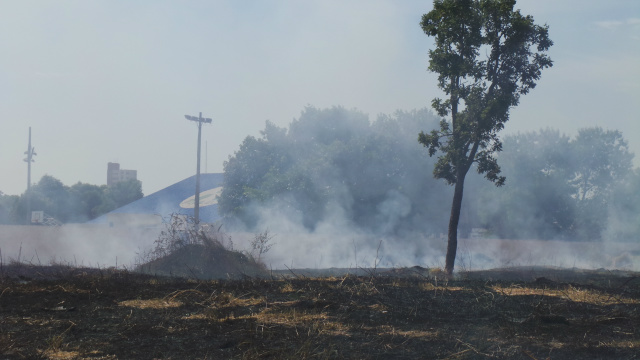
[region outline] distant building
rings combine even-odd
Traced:
[[[108,162],[107,181],[107,186],[110,186],[114,184],[122,181],[133,180],[137,180],[137,170],[128,170],[120,169],[120,163],[114,163]]]

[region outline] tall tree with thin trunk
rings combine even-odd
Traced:
[[[457,233],[461,210],[465,177],[471,167],[475,164],[477,171],[499,187],[505,182],[495,156],[503,148],[498,134],[508,119],[510,107],[518,105],[520,97],[534,88],[541,75],[541,70],[552,66],[552,61],[546,53],[553,44],[548,35],[548,26],[536,25],[532,16],[523,16],[519,10],[514,10],[516,0],[435,0],[433,10],[424,15],[420,24],[424,32],[435,39],[435,48],[429,51],[429,70],[438,74],[438,86],[446,96],[445,100],[437,98],[432,101],[432,106],[442,118],[440,129],[418,134],[418,141],[429,149],[430,156],[440,153],[433,172],[435,177],[443,179],[449,184],[455,186],[448,231],[448,241],[445,270],[449,275],[453,272],[457,248]]]

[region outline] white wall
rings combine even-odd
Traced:
[[[48,265],[53,262],[68,264],[77,266],[105,267],[119,265],[131,266],[136,261],[136,254],[146,249],[150,249],[161,230],[161,226],[149,227],[109,227],[105,225],[72,224],[60,226],[30,226],[0,225],[0,258],[5,265],[19,257],[21,261],[38,265]]]

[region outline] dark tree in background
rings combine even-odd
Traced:
[[[621,132],[616,130],[605,130],[598,127],[580,129],[576,138],[573,142],[575,156],[572,160],[574,171],[571,183],[575,190],[575,197],[581,201],[602,197],[608,197],[619,182],[631,171],[633,155],[629,151],[627,142],[623,137]]]
[[[622,241],[637,241],[637,231],[640,227],[640,189],[636,173],[632,168],[633,154],[629,152],[627,142],[618,131],[594,127],[581,129],[576,136],[570,137],[552,129],[506,135],[503,142],[504,150],[499,157],[502,172],[509,180],[502,188],[496,188],[485,181],[469,178],[467,187],[472,186],[473,192],[465,197],[465,210],[476,216],[473,226],[487,229],[492,235],[505,239],[531,239],[581,241],[615,240]]]
[[[142,190],[142,185],[139,180],[131,179],[130,180],[122,181],[116,183],[110,186],[105,187],[104,190],[103,202],[96,210],[96,214],[103,214],[142,198],[144,196]]]
[[[632,241],[639,242],[638,235],[640,232],[640,169],[636,168],[628,173],[624,181],[621,182],[612,194],[610,205],[609,222],[609,227],[607,230],[606,236],[613,240]]]
[[[75,217],[74,221],[84,221],[95,218],[104,213],[102,210],[106,209],[103,205],[105,201],[105,191],[107,187],[104,185],[100,186],[86,183],[79,182],[69,187],[69,193],[71,200],[71,204],[74,210]]]
[[[0,224],[13,224],[17,222],[14,216],[12,209],[14,209],[20,198],[18,195],[9,195],[5,194],[0,190]]]
[[[541,70],[552,66],[552,61],[545,53],[553,44],[548,35],[548,26],[535,25],[533,17],[520,14],[519,10],[514,10],[515,0],[435,0],[433,10],[423,16],[421,26],[426,35],[435,37],[435,49],[429,51],[430,61],[429,70],[438,74],[438,87],[448,96],[444,100],[437,98],[433,100],[432,106],[442,118],[450,115],[450,121],[442,120],[439,130],[419,134],[419,142],[428,148],[431,156],[440,150],[441,154],[434,168],[434,177],[443,179],[454,188],[449,227],[445,270],[448,274],[453,272],[457,249],[457,234],[463,196],[464,180],[474,162],[478,172],[500,187],[506,179],[500,175],[500,169],[494,156],[503,147],[497,135],[508,119],[510,108],[518,104],[520,96],[528,93],[536,84],[541,75]]]
[[[143,197],[141,182],[137,180],[129,180],[117,183],[111,186],[101,185],[93,185],[79,182],[70,187],[65,185],[58,179],[50,175],[44,175],[38,182],[30,188],[31,202],[31,209],[44,211],[48,215],[63,223],[81,223],[92,219]],[[17,224],[26,224],[25,216],[27,198],[25,193],[20,196],[0,196],[0,223]]]
[[[69,192],[69,188],[63,184],[60,180],[50,175],[44,175],[38,182],[30,188],[31,202],[31,210],[41,210],[60,221],[64,223],[71,219],[73,211],[70,200]],[[22,197],[21,201],[23,208],[26,201],[26,192]],[[20,213],[24,213],[21,209]]]
[[[573,190],[569,182],[573,172],[573,150],[570,138],[557,130],[547,129],[541,131],[504,136],[504,150],[499,157],[502,172],[509,180],[503,188],[493,189],[485,184],[482,190],[480,205],[485,208],[476,210],[482,218],[483,222],[480,226],[489,229],[500,238],[511,239],[569,239],[573,236],[576,212],[575,200],[572,196]]]
[[[573,142],[572,176],[569,181],[574,190],[573,195],[577,203],[576,209],[578,213],[576,227],[576,237],[587,240],[595,240],[600,239],[601,234],[607,226],[609,215],[609,204],[615,190],[620,186],[632,169],[632,162],[633,156],[629,151],[627,143],[621,132],[613,130],[604,130],[599,127],[581,129]]]

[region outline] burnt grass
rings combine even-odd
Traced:
[[[290,271],[288,276],[226,280],[199,280],[143,274],[120,270],[30,266],[15,264],[0,270],[0,359],[437,359],[640,359],[640,279],[636,273],[552,269],[545,272],[525,269],[462,273],[449,280],[438,272],[420,268],[369,271],[362,275],[311,277]]]

